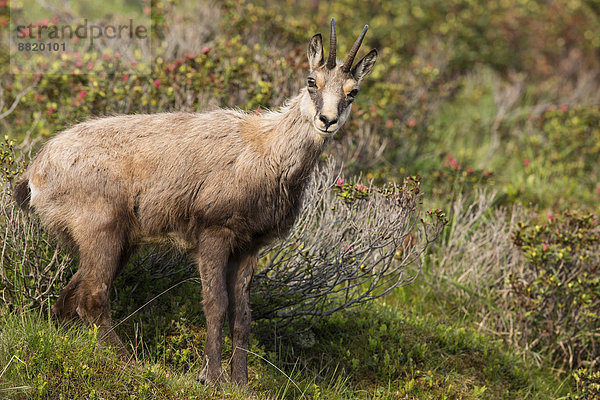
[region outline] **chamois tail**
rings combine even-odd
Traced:
[[[14,196],[15,200],[21,209],[25,210],[29,210],[30,204],[31,193],[28,182],[29,183],[28,179],[22,179],[16,186],[14,190]]]

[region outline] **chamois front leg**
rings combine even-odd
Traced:
[[[203,366],[200,378],[211,384],[216,384],[223,380],[221,364],[222,336],[222,331],[225,318],[227,312],[228,300],[226,282],[226,267],[230,252],[230,245],[227,236],[224,232],[207,232],[200,237],[197,257],[202,286],[203,305],[204,313],[206,318],[207,336],[205,345]]]
[[[248,384],[247,362],[247,355],[251,321],[250,300],[250,288],[251,282],[257,263],[257,253],[246,254],[229,262],[227,274],[227,281],[229,301],[228,314],[233,347],[233,353],[231,365],[231,380],[242,387]]]

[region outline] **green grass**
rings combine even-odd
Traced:
[[[341,313],[314,327],[315,346],[299,353],[309,372],[328,375],[340,372],[352,387],[356,398],[369,398],[377,395],[386,398],[463,398],[467,399],[488,398],[553,398],[557,393],[548,386],[541,385],[536,374],[543,373],[520,361],[499,345],[488,338],[458,324],[417,313],[410,309],[404,310],[375,303],[370,306]]]
[[[0,387],[0,395],[4,398],[46,398],[81,399],[106,398],[177,399],[191,397],[202,398],[211,393],[210,389],[205,388],[189,376],[174,373],[157,364],[143,363],[135,363],[127,364],[119,360],[114,352],[97,344],[96,331],[78,325],[59,327],[45,316],[32,312],[6,312],[1,315],[0,348],[0,358],[3,372]]]
[[[431,306],[429,315],[409,306],[404,309],[379,303],[345,311],[315,325],[310,331],[278,330],[266,321],[255,323],[250,356],[250,393],[246,394],[230,387],[215,392],[204,386],[196,379],[200,366],[198,349],[204,344],[204,327],[202,323],[180,323],[155,327],[157,340],[167,347],[176,345],[181,362],[174,361],[178,358],[156,350],[138,358],[136,363],[121,362],[112,351],[96,344],[96,332],[78,324],[59,326],[44,314],[32,311],[4,312],[1,317],[0,346],[0,365],[2,369],[0,396],[11,398],[138,398],[142,399],[165,398],[244,398],[249,395],[264,398],[392,399],[397,398],[426,399],[460,398],[467,399],[537,398],[541,399],[556,398],[564,394],[568,386],[548,370],[540,369],[522,360],[500,344],[468,328],[464,322],[435,317],[435,307]],[[231,350],[231,342],[226,339],[224,369]]]

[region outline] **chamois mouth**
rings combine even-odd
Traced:
[[[315,129],[322,135],[320,136],[329,137],[334,136],[338,129],[334,129],[330,130],[320,128],[315,126]]]
[[[313,126],[316,131],[318,131],[321,136],[328,137],[332,136],[338,131],[340,127],[338,124],[333,124],[336,126],[329,126],[325,128],[317,121],[316,120],[316,116],[313,120]]]

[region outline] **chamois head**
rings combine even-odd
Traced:
[[[346,121],[349,115],[352,103],[360,88],[361,81],[373,68],[378,56],[377,52],[374,48],[354,66],[352,65],[369,25],[365,26],[343,63],[336,61],[336,41],[335,22],[332,17],[331,26],[329,54],[326,62],[323,55],[322,34],[317,34],[312,37],[308,46],[308,57],[310,69],[307,79],[306,94],[302,100],[302,114],[311,120],[316,130],[323,136],[332,136]]]

